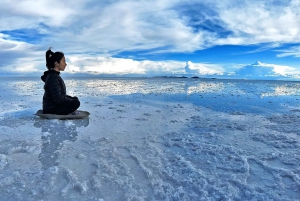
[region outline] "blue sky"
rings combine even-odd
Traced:
[[[41,74],[45,69],[45,51],[52,45],[54,51],[64,51],[68,65],[66,73],[86,73],[101,74],[136,75],[151,76],[155,75],[218,76],[233,76],[259,78],[293,77],[297,79],[300,74],[299,60],[300,56],[300,0],[221,0],[156,0],[152,1],[140,0],[112,0],[108,1],[87,0],[75,1],[42,0],[38,1],[30,0],[17,1],[9,0],[0,0],[0,68],[3,73]]]

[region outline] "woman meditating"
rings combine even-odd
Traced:
[[[45,83],[44,87],[43,104],[43,114],[56,114],[60,115],[75,114],[80,105],[80,102],[77,97],[72,97],[66,94],[66,88],[65,84],[63,80],[60,76],[60,71],[64,71],[66,66],[67,66],[63,52],[52,52],[50,48],[46,53],[46,65],[48,69],[41,78]]]

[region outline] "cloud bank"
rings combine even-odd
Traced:
[[[174,61],[153,61],[147,60],[143,61],[139,61],[131,59],[100,57],[79,57],[75,56],[69,58],[69,63],[66,72],[71,73],[86,73],[96,75],[124,75],[128,76],[132,75],[139,76],[185,76],[190,77],[194,76],[203,77],[231,78],[266,79],[287,79],[289,78],[296,79],[300,78],[300,71],[295,68],[288,66],[269,64],[258,61],[253,64],[243,65],[233,72],[227,72],[220,65],[205,63],[194,63],[190,61],[186,62]]]
[[[299,76],[300,72],[298,71],[294,68],[287,66],[283,66],[272,64],[268,64],[257,61],[256,63],[249,65],[244,66],[239,69],[232,75],[244,78],[262,79],[267,78],[299,78]]]
[[[179,76],[190,75],[205,75],[222,74],[223,70],[221,66],[216,65],[212,64],[208,64],[194,63],[190,61],[186,62],[174,61],[152,61],[148,60],[140,61],[129,59],[106,57],[85,57],[73,56],[68,59],[68,67],[66,71],[70,73],[82,72],[96,74],[104,74],[108,75],[111,74],[128,75],[132,74],[146,76],[158,76],[166,75],[170,76],[175,75]]]

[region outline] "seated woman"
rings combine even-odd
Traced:
[[[77,97],[72,97],[66,94],[66,88],[65,84],[63,80],[60,76],[60,71],[64,71],[66,66],[67,66],[63,52],[52,52],[50,48],[46,53],[46,65],[48,69],[41,78],[45,83],[44,87],[43,104],[43,114],[56,114],[60,115],[75,114],[80,105],[80,102]]]

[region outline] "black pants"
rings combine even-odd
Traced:
[[[54,114],[63,115],[67,115],[75,111],[79,108],[80,104],[80,101],[78,99],[74,99],[70,102],[61,104],[56,106],[56,108],[49,110],[44,110],[43,113],[46,114]]]

